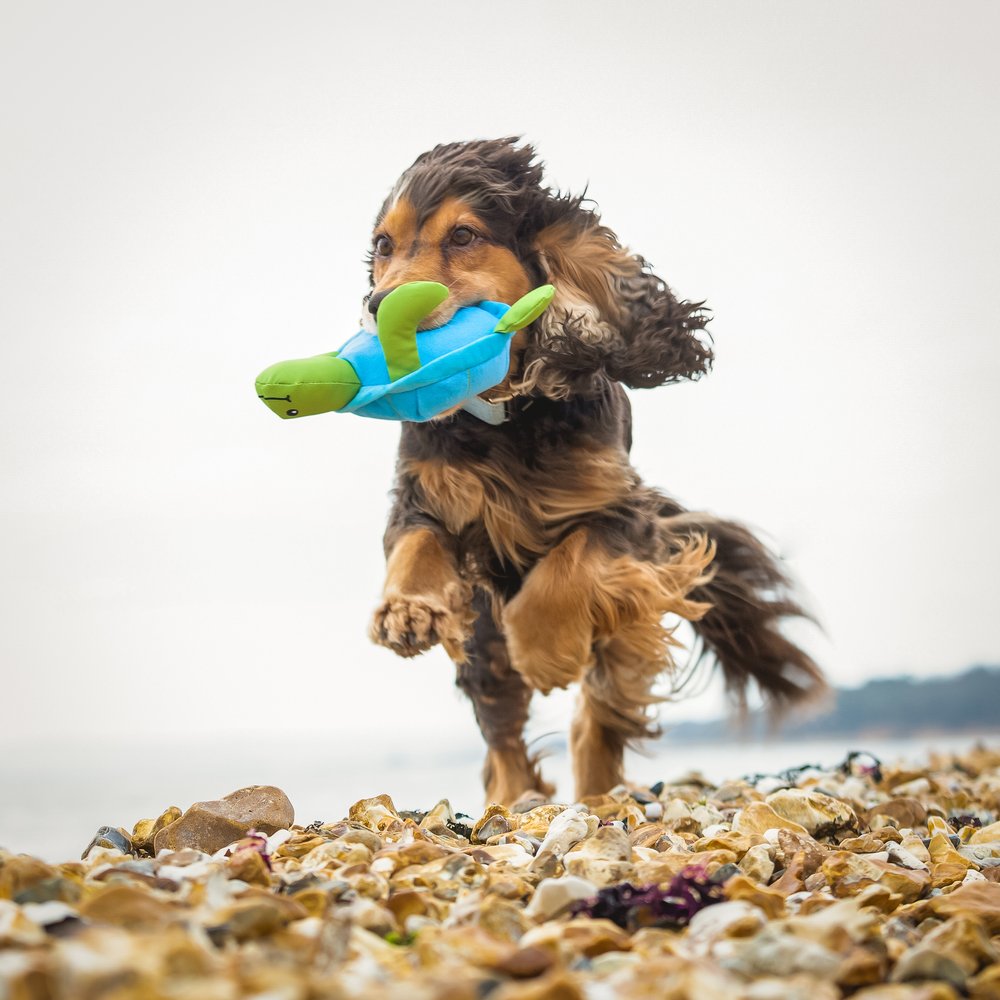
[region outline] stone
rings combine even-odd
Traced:
[[[864,988],[852,995],[851,1000],[959,1000],[959,995],[950,984],[943,982],[924,982],[917,984],[886,984]]]
[[[877,816],[887,817],[893,820],[899,829],[912,829],[923,824],[927,817],[927,808],[920,800],[912,797],[901,796],[887,800],[869,808],[863,817],[870,825]]]
[[[703,833],[703,837],[692,845],[694,851],[723,850],[732,851],[740,860],[752,846],[763,844],[762,837],[722,828],[707,828]]]
[[[186,917],[184,911],[173,901],[164,899],[147,889],[131,884],[113,884],[87,899],[78,908],[79,915],[85,920],[95,923],[110,924],[130,929],[158,930],[172,923],[182,922]]]
[[[79,923],[79,914],[74,908],[61,901],[51,900],[43,902],[22,904],[22,913],[36,924],[45,928],[50,934],[56,925],[64,925],[68,922]]]
[[[913,870],[928,870],[928,863],[923,860],[906,847],[901,844],[890,842],[886,845],[886,855],[888,860],[894,864]]]
[[[784,819],[798,825],[811,835],[821,836],[843,829],[857,829],[858,818],[851,807],[846,803],[819,792],[796,789],[782,789],[767,796],[765,802],[773,811]]]
[[[154,854],[154,841],[155,835],[175,821],[181,818],[182,812],[177,806],[171,806],[154,819],[144,819],[139,821],[134,825],[131,837],[132,844],[138,854]]]
[[[0,948],[30,948],[46,945],[47,939],[44,930],[24,913],[23,908],[6,899],[0,899]],[[3,969],[0,965],[0,986],[3,982]],[[4,956],[0,951],[0,959]]]
[[[701,803],[691,808],[691,815],[701,830],[703,834],[706,829],[717,825],[724,819],[723,814],[713,807],[705,803]]]
[[[771,919],[777,918],[785,914],[786,906],[786,898],[781,892],[758,885],[754,883],[744,876],[736,876],[726,881],[724,889],[727,899],[737,901],[744,901],[752,904],[766,914]]]
[[[985,969],[977,975],[969,979],[965,985],[971,1000],[1000,1000],[1000,964],[996,964]]]
[[[919,947],[934,949],[954,957],[970,975],[989,965],[1000,962],[1000,949],[992,942],[980,923],[968,917],[956,917],[929,931],[920,943]]]
[[[391,877],[413,866],[420,866],[454,856],[454,850],[432,842],[419,841],[387,847],[372,856],[364,845],[335,840],[312,852],[303,859],[304,864],[314,865],[323,858],[335,858],[338,865],[353,865],[370,863],[372,870]]]
[[[692,812],[690,804],[681,798],[671,798],[663,804],[663,809],[662,820],[664,824],[682,823],[692,820]],[[692,821],[691,826],[697,825]]]
[[[892,981],[897,982],[933,980],[947,982],[959,989],[963,989],[969,974],[955,957],[931,948],[915,948],[904,954],[897,963],[891,975]]]
[[[511,813],[505,806],[498,804],[491,804],[473,828],[471,839],[473,843],[484,843],[491,838],[508,832],[515,828],[517,821]]]
[[[571,808],[563,811],[551,821],[548,831],[538,849],[532,869],[537,870],[544,868],[549,857],[558,860],[575,845],[598,829],[599,822],[595,816]]]
[[[772,830],[784,829],[803,834],[809,833],[805,827],[798,823],[779,815],[771,806],[764,802],[753,802],[736,813],[731,826],[734,831],[750,834],[763,834]]]
[[[912,902],[920,898],[930,886],[930,876],[926,872],[907,869],[863,855],[853,855],[845,851],[832,852],[822,865],[822,871],[836,896],[843,897],[855,895],[871,884],[878,883],[901,897],[903,902]]]
[[[665,886],[677,875],[686,868],[693,866],[703,867],[712,876],[724,865],[735,864],[736,855],[729,851],[687,852],[676,850],[669,850],[661,853],[654,860],[637,862],[635,868],[635,883],[644,885],[654,883]]]
[[[890,842],[901,843],[905,839],[896,826],[879,826],[871,828],[871,834],[886,843]],[[909,834],[910,838],[914,835]]]
[[[836,974],[836,983],[846,990],[854,990],[864,986],[880,983],[885,979],[888,963],[885,950],[870,946],[854,945],[843,958]]]
[[[992,867],[996,863],[1000,863],[1000,842],[992,843],[968,844],[957,849],[961,856],[981,866]]]
[[[708,955],[717,941],[723,938],[750,937],[758,933],[766,924],[767,917],[761,909],[746,900],[730,900],[703,908],[692,917],[686,935],[686,947],[695,955]]]
[[[500,959],[493,967],[497,971],[518,980],[536,977],[548,971],[555,963],[555,958],[549,950],[538,947],[517,948],[518,949]]]
[[[520,821],[518,827],[518,832],[534,839],[541,843],[549,831],[552,821],[567,808],[562,805],[549,803],[536,806],[520,816]]]
[[[494,940],[517,944],[531,925],[525,916],[523,908],[516,903],[493,894],[485,894],[477,891],[464,894],[451,908],[447,923],[451,927],[475,926],[488,933]]]
[[[988,844],[1000,842],[1000,821],[998,821],[978,829],[970,835],[967,843],[972,844]]]
[[[284,792],[274,786],[249,786],[226,795],[222,799],[195,803],[179,818],[156,833],[153,840],[156,853],[165,850],[176,851],[190,846],[211,854],[236,841],[253,829],[269,835],[292,824],[294,817],[293,808]]]
[[[931,784],[925,776],[921,776],[909,781],[898,784],[893,787],[893,791],[897,794],[904,797],[923,797],[928,795],[932,790]]]
[[[322,869],[333,871],[340,868],[361,864],[374,864],[374,870],[390,873],[401,867],[398,852],[380,851],[377,861],[373,861],[373,853],[367,845],[344,838],[338,838],[334,840],[320,840],[301,860],[302,870],[314,871]]]
[[[628,836],[623,829],[611,826],[603,826],[564,855],[563,861],[567,872],[593,882],[600,887],[631,879],[635,870],[631,862],[632,850]]]
[[[921,902],[919,907],[913,911],[912,916],[919,921],[930,916],[947,919],[953,917],[965,917],[979,923],[990,936],[1000,934],[1000,883],[984,882],[976,882],[967,885],[963,885],[948,894],[937,896]]]
[[[908,834],[900,839],[899,846],[928,868],[931,862],[930,855],[922,838],[912,834]]]
[[[764,976],[747,985],[739,995],[740,1000],[841,1000],[841,991],[831,983],[822,982],[807,973],[780,977]],[[715,994],[722,1000],[734,995],[731,990],[726,993]],[[702,996],[705,994],[689,994],[693,998]]]
[[[774,872],[775,867],[773,857],[774,849],[768,845],[762,844],[749,848],[738,863],[741,870],[752,880],[765,885],[769,882]]]
[[[4,859],[0,858],[0,899],[12,899],[41,882],[46,882],[58,877],[57,870],[35,858],[25,855],[12,855]]]
[[[872,863],[882,872],[877,881],[891,892],[900,896],[905,904],[919,899],[929,891],[930,881],[928,873],[924,871],[904,868],[886,861],[877,860]]]
[[[928,815],[926,822],[929,835],[941,834],[947,837],[951,837],[955,836],[955,832],[946,820],[939,816],[935,815]]]
[[[877,886],[868,889],[854,898],[835,901],[806,912],[806,906],[802,907],[797,915],[787,920],[785,924],[788,931],[798,937],[813,940],[838,953],[844,954],[854,945],[868,942],[879,922],[879,915],[870,907],[874,897],[882,894],[884,890]]]
[[[364,827],[378,834],[383,834],[390,830],[401,829],[403,824],[401,819],[391,798],[385,794],[360,800],[350,807],[348,816],[351,822]]]
[[[525,911],[526,915],[539,922],[546,921],[566,911],[573,902],[595,896],[598,890],[598,885],[586,879],[573,875],[568,875],[557,878],[543,879],[538,885]]]
[[[107,826],[101,826],[81,855],[84,859],[94,847],[98,848],[117,851],[123,854],[132,854],[134,849],[131,839],[124,831]]]
[[[860,836],[847,838],[841,841],[839,845],[840,849],[849,851],[852,853],[862,853],[867,854],[881,852],[886,848],[885,842],[871,833],[866,833]]]
[[[764,975],[787,976],[799,973],[809,973],[821,978],[833,979],[840,965],[840,955],[819,943],[789,934],[780,925],[770,924],[759,933],[748,939],[732,939],[725,942],[725,950],[720,944],[714,955],[722,967],[746,976],[754,977]]]
[[[629,951],[631,947],[630,935],[609,920],[578,917],[566,924],[562,931],[562,939],[568,949],[589,958],[612,951]]]
[[[53,901],[68,903],[74,903],[81,897],[81,887],[76,882],[61,876],[54,876],[36,882],[14,895],[13,900],[22,906],[31,903],[38,904]]]
[[[430,811],[423,816],[419,823],[420,828],[442,835],[453,834],[451,825],[455,823],[457,818],[448,799],[440,799]]]
[[[214,943],[220,944],[229,938],[239,942],[269,936],[292,920],[308,918],[308,912],[295,899],[247,894],[218,914],[214,923],[205,929]]]
[[[777,830],[776,835],[777,840],[776,863],[780,861],[788,868],[794,863],[799,867],[802,877],[807,877],[819,870],[830,850],[819,844],[811,836],[798,834],[789,830]]]
[[[249,884],[257,884],[265,887],[270,885],[271,873],[259,850],[249,847],[237,851],[226,860],[225,867],[227,878],[238,879]]]
[[[931,861],[930,867],[932,887],[940,888],[963,880],[968,870],[973,867],[974,863],[962,855],[953,845],[944,831],[939,830],[930,838],[927,848]]]

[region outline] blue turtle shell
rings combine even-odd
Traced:
[[[477,305],[460,308],[445,326],[416,333],[416,345],[422,365],[414,371],[391,382],[384,353],[376,334],[359,330],[336,355],[351,363],[361,382],[361,387],[352,400],[339,410],[375,418],[421,422],[429,420],[500,383],[507,374],[512,334],[495,332],[496,323],[508,312],[509,305],[484,300]]]

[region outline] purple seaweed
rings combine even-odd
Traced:
[[[649,926],[664,927],[685,927],[697,911],[724,899],[722,885],[711,880],[704,866],[691,865],[675,875],[665,890],[654,884],[644,887],[637,887],[627,882],[601,889],[596,896],[574,903],[569,912],[574,916],[582,915],[610,920],[623,929],[630,931]]]

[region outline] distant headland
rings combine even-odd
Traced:
[[[836,738],[841,736],[906,737],[922,734],[1000,731],[1000,666],[976,665],[959,674],[922,679],[908,676],[874,679],[857,688],[837,688],[831,692],[829,703],[816,714],[806,718],[794,716],[775,726],[763,712],[754,712],[742,723],[724,719],[664,724],[664,737],[670,744],[742,741],[778,737],[788,740]]]

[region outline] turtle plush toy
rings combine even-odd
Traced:
[[[490,423],[497,419],[495,409],[477,395],[500,383],[508,372],[511,341],[515,333],[535,320],[551,302],[555,290],[550,284],[534,289],[511,306],[489,301],[458,309],[447,325],[418,332],[417,325],[448,297],[447,286],[434,282],[412,282],[397,287],[381,301],[376,317],[377,335],[360,330],[339,351],[271,365],[256,380],[257,394],[274,413],[285,419],[333,411],[348,412],[383,419],[425,421],[459,405]]]

